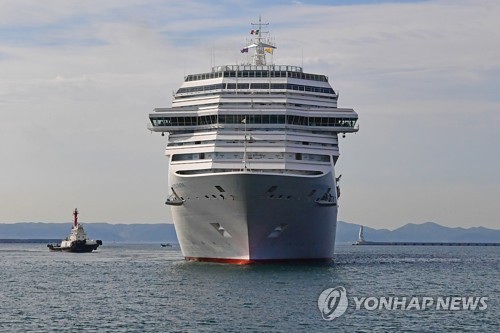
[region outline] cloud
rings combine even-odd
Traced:
[[[314,5],[266,4],[256,8],[251,2],[225,1],[208,2],[200,1],[65,1],[46,3],[16,0],[3,2],[0,14],[0,110],[0,150],[9,157],[0,176],[3,187],[0,194],[0,221],[33,220],[60,221],[66,217],[60,207],[86,206],[89,220],[117,222],[148,222],[169,221],[169,215],[162,202],[167,193],[164,139],[147,132],[147,113],[155,107],[169,106],[173,93],[188,73],[209,71],[211,65],[239,63],[247,59],[238,52],[249,36],[250,22],[256,22],[261,12],[278,46],[273,59],[278,64],[303,65],[306,72],[327,73],[334,88],[340,91],[339,106],[356,108],[360,115],[360,132],[342,140],[338,172],[344,174],[341,219],[376,226],[396,226],[425,217],[411,203],[418,202],[421,208],[433,212],[446,205],[446,213],[436,215],[438,222],[450,225],[469,225],[471,220],[462,218],[463,209],[453,213],[453,198],[462,204],[465,193],[479,193],[474,202],[483,202],[480,224],[494,226],[494,208],[488,208],[488,198],[495,195],[498,187],[479,188],[490,181],[498,182],[499,159],[493,153],[492,142],[499,142],[499,98],[496,89],[499,85],[500,33],[497,15],[500,5],[495,1],[430,1],[410,3],[380,3],[348,6]],[[388,202],[401,208],[383,218],[383,208],[377,221],[371,221],[373,207],[388,207]],[[431,195],[434,200],[424,200],[426,193],[440,193]]]

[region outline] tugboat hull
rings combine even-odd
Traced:
[[[102,245],[102,240],[98,240],[88,245],[86,241],[76,241],[72,242],[71,246],[64,246],[64,247],[59,244],[54,245],[52,244],[48,244],[47,247],[52,251],[62,251],[66,252],[83,253],[87,253],[91,252],[95,250],[101,245]]]

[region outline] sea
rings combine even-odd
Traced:
[[[49,252],[45,244],[0,244],[0,332],[377,332],[500,332],[500,247],[353,246],[348,244],[337,244],[333,262],[326,264],[289,264],[235,265],[184,261],[178,246],[162,247],[158,244],[128,244],[106,243],[95,252],[84,254]],[[343,290],[347,308],[335,307],[340,303],[335,299],[323,300],[335,290]]]

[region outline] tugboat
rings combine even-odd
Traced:
[[[47,247],[52,251],[61,251],[81,253],[90,252],[97,249],[102,244],[102,240],[92,240],[88,239],[82,225],[77,222],[78,212],[76,207],[73,213],[74,219],[73,224],[70,235],[66,239],[62,240],[60,244],[48,244]]]

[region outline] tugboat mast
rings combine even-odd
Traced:
[[[77,227],[77,217],[79,213],[78,212],[77,208],[76,207],[73,213],[74,219],[74,227]]]

